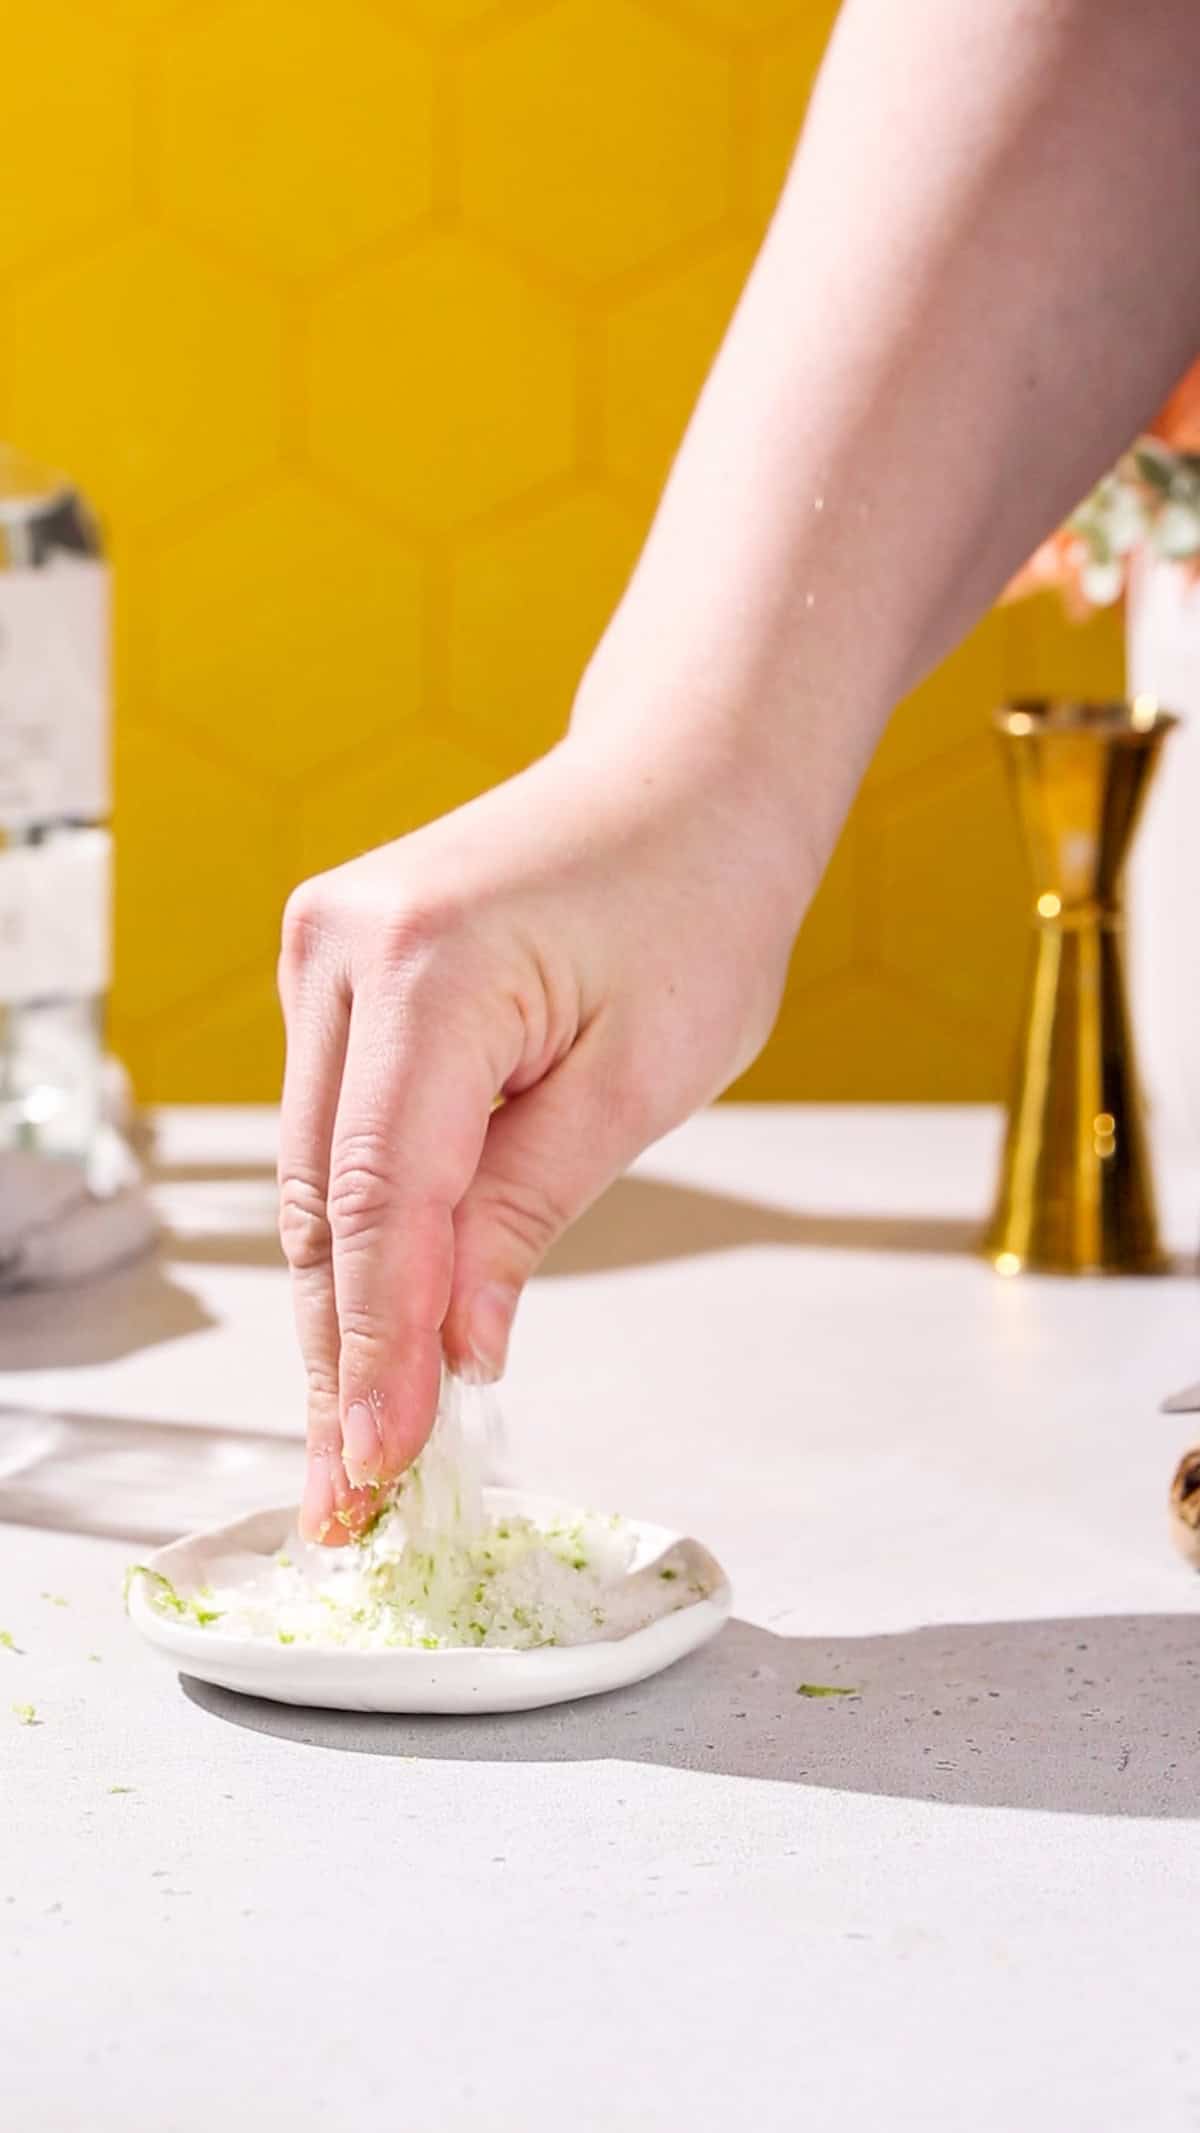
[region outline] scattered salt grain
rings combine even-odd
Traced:
[[[430,1444],[362,1539],[336,1552],[292,1542],[249,1578],[204,1590],[202,1609],[158,1578],[149,1588],[153,1606],[201,1622],[212,1636],[351,1650],[485,1648],[510,1650],[583,1644],[627,1634],[699,1597],[692,1567],[682,1553],[635,1572],[636,1538],[624,1520],[588,1513],[537,1518],[490,1509],[484,1485],[496,1449],[487,1409],[473,1391],[448,1380]]]

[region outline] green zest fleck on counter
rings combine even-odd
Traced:
[[[856,1696],[862,1692],[857,1688],[811,1683],[802,1683],[797,1686],[796,1693],[807,1698],[822,1698]]]

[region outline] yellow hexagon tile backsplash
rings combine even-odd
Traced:
[[[281,905],[291,883],[466,801],[535,756],[561,731],[580,672],[633,563],[657,493],[768,216],[836,9],[830,0],[62,0],[5,21],[7,182],[0,203],[0,435],[77,478],[103,516],[117,572],[117,967],[112,1030],[144,1098],[271,1099],[282,1054],[272,977]],[[1073,636],[1045,603],[991,618],[897,713],[796,950],[777,1034],[738,1090],[757,1097],[960,1098],[995,1095],[1004,1084],[1023,949],[1019,858],[986,722],[1008,691],[1120,685],[1120,646],[1111,623]]]
[[[19,21],[7,9],[3,25],[4,133],[5,184],[0,188],[0,273],[35,265],[56,253],[85,245],[132,214],[135,191],[138,48],[126,31],[82,0],[78,4],[22,10]]]
[[[452,531],[496,506],[531,492],[551,476],[569,479],[576,455],[575,333],[566,304],[525,278],[513,262],[462,233],[436,231],[404,251],[329,282],[313,292],[307,384],[313,461],[377,503],[388,516],[425,531]]]
[[[639,518],[620,501],[595,486],[578,486],[561,499],[524,511],[518,520],[460,539],[453,555],[449,645],[450,721],[455,730],[482,740],[493,754],[511,747],[511,736],[520,734],[531,756],[552,746],[566,725],[576,684],[609,614],[616,605],[636,559],[642,530]]]
[[[390,529],[307,479],[285,476],[256,486],[221,512],[158,542],[151,561],[153,593],[144,639],[155,701],[170,708],[170,723],[208,742],[261,784],[300,776],[367,746],[385,747],[423,700],[425,566],[420,553]]]
[[[8,432],[22,447],[80,481],[120,540],[127,530],[152,530],[246,477],[261,478],[279,461],[284,353],[282,306],[271,282],[208,254],[167,230],[136,225],[118,237],[55,259],[54,265],[17,280],[14,291]]]
[[[685,240],[721,227],[730,203],[729,74],[722,57],[630,0],[559,0],[559,4],[498,30],[464,57],[462,65],[461,144],[463,209],[469,224],[573,277],[596,279],[647,265]]]
[[[293,6],[283,21],[277,0],[228,1],[188,16],[162,45],[153,85],[158,181],[164,214],[180,229],[216,239],[273,271],[307,274],[382,241],[425,217],[432,206],[434,67],[427,48],[352,0],[340,7],[335,19],[322,7]]]

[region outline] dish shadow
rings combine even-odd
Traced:
[[[181,1688],[194,1704],[218,1719],[277,1738],[336,1751],[459,1761],[551,1763],[613,1759],[687,1771],[936,1803],[1123,1817],[1200,1818],[1200,1613],[939,1625],[852,1640],[785,1637],[735,1618],[715,1642],[650,1682],[604,1696],[524,1714],[441,1718],[314,1710],[248,1698],[181,1675]],[[854,1695],[811,1698],[801,1684],[852,1688]]]

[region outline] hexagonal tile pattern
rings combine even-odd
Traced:
[[[602,493],[581,491],[562,503],[460,545],[456,553],[450,638],[452,714],[456,728],[481,735],[491,751],[510,747],[518,735],[523,755],[530,758],[550,747],[564,733],[579,678],[623,590],[641,542],[638,521]]]
[[[797,7],[797,0],[644,0],[644,4],[676,21],[693,16],[698,23],[708,23],[747,40],[755,40],[770,32],[795,26],[798,14],[813,18],[827,33],[837,9],[829,0],[804,0],[803,9]]]
[[[776,1031],[767,1049],[729,1093],[736,1098],[761,1101],[871,1102],[996,1101],[1007,1088],[1007,1051],[886,972],[855,972],[817,989],[789,991]]]
[[[4,157],[8,180],[0,190],[0,272],[34,261],[49,250],[86,241],[130,208],[133,193],[135,76],[133,49],[120,25],[83,0],[75,4],[27,9],[18,23],[6,20],[4,36]]]
[[[137,231],[19,287],[14,304],[10,415],[15,432],[34,455],[72,472],[102,509],[127,523],[144,525],[270,466],[276,455],[280,423],[281,322],[272,290],[164,235]]]
[[[412,525],[447,529],[570,468],[574,457],[575,397],[573,347],[569,319],[560,306],[533,287],[513,268],[458,237],[438,235],[394,262],[350,277],[322,295],[313,319],[310,381],[312,446],[317,459]]]
[[[215,1102],[277,1102],[284,1062],[284,1025],[274,981],[269,971],[248,978],[231,980],[218,999],[199,1008],[193,1006],[155,1023],[148,1034],[137,1030],[130,1040],[138,1050],[145,1049],[146,1065],[156,1084],[170,1088],[186,1088],[194,1083],[197,1053],[205,1060],[205,1099]],[[266,1251],[274,1258],[273,1239],[264,1239]]]
[[[680,240],[719,223],[730,205],[729,175],[723,147],[729,132],[728,79],[720,58],[627,0],[560,0],[560,4],[498,33],[464,57],[461,85],[463,196],[468,219],[570,273],[595,278],[640,265]]]
[[[985,735],[961,766],[927,774],[913,791],[888,793],[875,847],[879,872],[879,951],[886,967],[898,980],[913,979],[1002,1038],[1008,1035],[1027,957],[1029,930],[1027,877],[999,752]]]
[[[1046,593],[1020,601],[1002,611],[1008,692],[1040,697],[1106,698],[1120,693],[1123,686],[1124,614],[1119,605],[1100,611],[1085,623],[1065,625],[1058,595]],[[1020,676],[1015,687],[1011,676]]]
[[[283,1035],[273,987],[280,912],[288,886],[461,804],[541,751],[562,729],[579,674],[619,595],[652,504],[737,296],[797,137],[836,3],[832,0],[255,0],[63,0],[10,10],[4,32],[6,149],[15,178],[0,202],[0,434],[74,475],[104,514],[116,560],[117,972],[112,1021],[145,1098],[270,1099],[278,1090]],[[1013,693],[1113,693],[1122,686],[1119,621],[1069,631],[1048,601],[994,617],[898,710],[795,949],[777,1031],[737,1093],[774,1098],[971,1098],[1003,1093],[1024,956],[1023,862],[987,719]]]
[[[432,195],[432,64],[428,53],[361,6],[342,4],[332,37],[330,19],[320,9],[297,7],[282,38],[275,0],[256,0],[251,6],[230,4],[181,23],[166,45],[161,78],[161,179],[164,210],[175,224],[255,253],[269,267],[301,272],[321,268],[425,214]]]
[[[380,13],[409,29],[417,23],[430,32],[452,35],[488,20],[502,21],[509,10],[505,0],[371,0]]]
[[[101,5],[105,12],[117,19],[140,28],[157,28],[194,5],[194,0],[97,0],[97,12]]]
[[[384,752],[375,751],[363,767],[311,786],[299,793],[289,813],[291,824],[290,857],[296,881],[342,864],[366,850],[391,841],[466,803],[498,782],[502,767],[451,738],[419,730]]]
[[[750,269],[754,248],[748,239],[725,243],[700,261],[657,280],[649,289],[610,309],[606,320],[604,345],[607,466],[631,486],[654,493],[661,485]]]
[[[990,712],[1005,699],[1009,623],[1005,612],[993,613],[897,707],[879,745],[867,777],[872,789],[895,777],[902,776],[965,744],[977,743],[987,729]]]
[[[283,896],[272,813],[266,798],[244,782],[181,745],[176,735],[123,730],[116,765],[117,840],[116,959],[123,1014],[140,1020],[165,1011],[258,963],[268,969],[274,962]]]
[[[422,692],[422,569],[416,555],[372,521],[364,521],[338,501],[297,480],[267,489],[162,548],[157,565],[154,695],[168,715],[203,733],[262,780],[299,775],[376,738],[382,743],[419,712]]]

